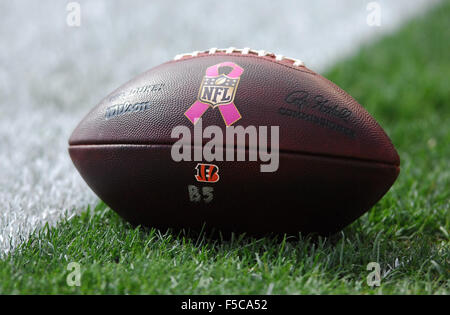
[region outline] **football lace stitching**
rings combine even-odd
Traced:
[[[179,54],[175,56],[174,60],[178,60],[182,59],[186,57],[195,57],[202,53],[214,54],[217,53],[224,53],[228,54],[235,53],[240,53],[243,55],[254,54],[261,57],[273,57],[277,61],[281,61],[286,60],[292,62],[293,66],[302,67],[305,65],[301,60],[284,56],[280,54],[276,54],[263,50],[255,50],[248,48],[239,49],[234,47],[230,47],[228,48],[222,48],[224,49],[216,48],[212,48],[208,50],[200,51],[196,51],[189,53]]]

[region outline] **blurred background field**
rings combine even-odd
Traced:
[[[252,1],[170,1],[124,1],[114,0],[78,1],[81,9],[81,27],[69,27],[66,22],[68,14],[66,7],[69,1],[44,0],[38,1],[0,1],[0,47],[0,202],[2,209],[0,217],[0,253],[9,251],[25,239],[30,232],[46,223],[54,226],[66,210],[70,215],[97,203],[97,199],[77,174],[67,154],[67,139],[77,123],[101,98],[127,80],[150,68],[173,58],[176,54],[214,47],[248,47],[268,50],[304,60],[309,67],[320,72],[344,57],[356,52],[361,44],[370,42],[396,29],[410,17],[420,15],[439,1],[433,0],[415,0],[379,1],[381,8],[381,26],[370,26],[365,22],[369,13],[367,6],[370,1],[350,0],[345,2],[332,0],[306,1],[287,0],[277,1],[261,0],[257,5]]]

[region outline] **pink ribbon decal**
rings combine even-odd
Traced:
[[[240,77],[244,70],[239,66],[231,62],[224,62],[207,68],[207,69],[201,85],[197,101],[185,112],[185,115],[194,125],[210,106],[213,108],[218,107],[226,126],[230,126],[240,119],[241,115],[233,102],[234,100]],[[219,67],[231,67],[232,71],[226,75],[223,74],[219,75]]]

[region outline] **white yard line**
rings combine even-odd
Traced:
[[[369,27],[366,22],[368,1],[260,1],[173,1],[169,6],[167,1],[79,1],[82,10],[81,27],[72,29],[66,25],[66,1],[5,1],[0,3],[0,99],[0,253],[6,253],[26,238],[30,232],[46,223],[55,224],[66,210],[70,215],[84,210],[88,205],[95,206],[97,199],[78,175],[67,154],[67,139],[76,124],[99,99],[128,79],[149,68],[172,58],[175,54],[213,47],[247,47],[266,50],[301,59],[311,68],[320,71],[340,58],[355,51],[359,45],[391,31],[406,19],[419,13],[438,1],[422,0],[379,1],[381,8],[381,27]]]

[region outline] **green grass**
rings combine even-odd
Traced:
[[[296,240],[270,238],[256,239],[240,236],[228,241],[212,240],[204,236],[191,237],[131,227],[103,204],[74,218],[64,220],[54,228],[47,227],[34,233],[14,252],[0,260],[0,294],[23,293],[179,293],[288,294],[296,293],[325,294],[449,294],[450,278],[450,210],[450,106],[450,3],[446,2],[431,12],[409,23],[396,33],[362,49],[357,55],[336,65],[325,75],[351,94],[372,113],[391,137],[401,156],[401,175],[390,192],[368,213],[333,238],[313,241],[307,238]],[[380,263],[384,275],[380,287],[372,288],[366,284],[367,264],[372,261]],[[80,262],[82,274],[80,287],[71,287],[66,284],[68,262]]]

